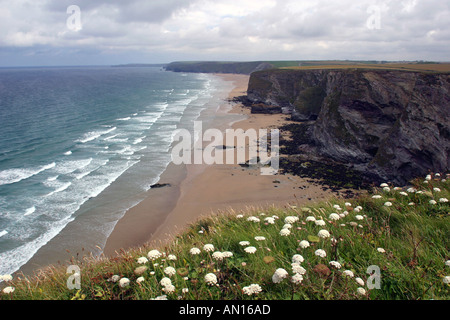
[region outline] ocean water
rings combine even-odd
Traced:
[[[173,133],[179,127],[189,128],[205,109],[216,109],[231,88],[230,83],[212,75],[173,73],[154,68],[78,67],[74,68],[32,68],[0,69],[0,275],[13,273],[26,263],[43,247],[71,222],[83,216],[87,222],[74,234],[59,241],[57,250],[90,243],[102,244],[125,211],[142,200],[140,196],[159,180],[160,176],[171,160],[170,151]]]

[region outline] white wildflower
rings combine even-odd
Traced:
[[[145,257],[140,257],[139,259],[138,257],[137,263],[140,264],[144,264],[148,262],[148,259]]]
[[[372,198],[375,199],[379,199],[383,197],[380,195],[373,195]]]
[[[272,277],[272,281],[275,283],[279,283],[288,276],[288,272],[284,269],[280,268],[276,270]]]
[[[256,223],[261,221],[260,220],[259,218],[254,216],[249,216],[251,217],[247,218],[247,221],[254,222]]]
[[[217,276],[213,273],[210,273],[206,274],[204,279],[207,284],[212,286],[217,284]]]
[[[257,241],[262,241],[266,240],[266,238],[262,236],[256,236],[255,239]]]
[[[353,211],[353,212],[358,213],[362,210],[361,209],[360,210],[357,206]]]
[[[233,256],[233,253],[229,251],[224,251],[226,252],[222,252],[223,259],[224,258],[228,258]]]
[[[183,294],[187,294],[189,291],[189,289],[187,288],[183,288],[182,291]]]
[[[356,227],[358,224],[355,222],[353,221],[349,223],[352,227]]]
[[[299,254],[295,254],[292,258],[292,263],[299,263],[299,264],[303,262],[304,262],[304,258],[303,256]]]
[[[384,183],[380,184],[380,187],[385,188],[383,187],[388,187],[389,185],[387,183]]]
[[[449,266],[450,268],[450,260],[448,260],[445,262],[445,266]]]
[[[436,187],[432,189],[434,190],[432,191],[437,192],[441,192],[441,189]]]
[[[220,261],[223,260],[224,257],[222,252],[217,251],[213,253],[212,256],[213,259],[216,260]]]
[[[287,224],[293,224],[299,220],[299,218],[295,216],[289,216],[285,218],[284,222]]]
[[[158,259],[161,255],[161,253],[157,250],[152,250],[148,252],[147,256],[150,260],[154,260]]]
[[[262,290],[262,288],[257,284],[252,284],[249,286],[247,286],[243,288],[243,293],[250,296],[254,294],[257,294],[261,292]]]
[[[6,294],[10,294],[14,292],[15,290],[15,288],[10,286],[6,287],[1,291]]]
[[[302,267],[299,263],[293,263],[291,264],[293,273],[297,273],[302,275],[306,273],[306,269]]]
[[[206,244],[203,246],[203,250],[207,251],[205,252],[210,252],[214,251],[214,245],[212,244]]]
[[[300,284],[303,280],[303,276],[297,273],[291,277],[291,282],[295,284]]]
[[[361,215],[357,215],[356,214],[355,219],[359,220],[363,220],[365,218]]]
[[[172,284],[171,280],[169,279],[171,278],[165,277],[160,280],[160,285],[164,287],[165,287]]]
[[[250,245],[250,242],[248,241],[241,241],[238,243],[242,246],[246,246]]]
[[[366,294],[366,290],[364,288],[360,287],[357,288],[357,293],[360,295],[364,295]]]
[[[403,191],[399,192],[399,194],[404,196],[408,196],[408,193],[407,193]]]
[[[287,223],[287,225],[286,223],[283,227],[283,229],[288,229],[292,228],[292,225]]]
[[[165,287],[161,290],[168,294],[174,293],[176,288],[175,287],[174,285],[170,284],[171,285],[163,286]]]
[[[385,206],[389,207],[393,205],[392,204],[391,202],[385,202],[384,205]]]
[[[383,191],[388,192],[390,192],[390,188],[388,187],[383,187]]]
[[[434,200],[431,200],[430,199],[429,204],[434,205],[438,203]]]
[[[253,246],[248,246],[250,247],[247,247],[243,250],[247,253],[253,254],[258,250]]]
[[[163,296],[157,296],[156,298],[150,299],[153,300],[168,300],[166,295],[161,295]]]
[[[120,280],[120,276],[116,275],[114,275],[109,279],[111,282],[115,282],[114,283]]]
[[[190,249],[190,254],[195,255],[197,255],[201,253],[201,250],[198,248],[195,247]]]
[[[245,217],[241,214],[239,214],[235,216],[237,217],[235,218],[239,218],[238,219]]]
[[[450,276],[446,276],[443,278],[443,282],[446,284],[450,284]]]
[[[137,278],[136,281],[138,284],[139,284],[145,281],[145,278],[141,276],[142,277]]]
[[[325,239],[326,238],[330,237],[330,233],[326,230],[320,230],[318,233],[318,237]]]
[[[0,275],[0,281],[4,281],[7,282],[12,281],[13,277],[11,275],[7,274],[3,275]]]
[[[441,203],[448,203],[448,199],[446,198],[440,198],[439,201]]]
[[[289,229],[285,228],[281,230],[280,233],[281,236],[289,236],[291,232]]]
[[[119,286],[122,288],[128,287],[130,283],[130,280],[129,279],[124,277],[125,278],[121,278],[119,282]]]
[[[427,175],[425,178],[426,181],[430,181],[432,179],[431,175]]]
[[[168,260],[173,261],[177,260],[177,257],[175,255],[171,254],[168,255]]]
[[[307,223],[309,221],[313,222],[316,221],[315,217],[311,216],[308,216],[306,219]]]
[[[358,285],[363,286],[365,285],[364,281],[360,278],[358,277],[354,279],[356,280],[354,281],[356,281]]]
[[[414,202],[410,202],[409,204],[408,202],[408,206],[413,206],[416,204]]]
[[[407,192],[410,193],[415,193],[417,190],[415,188],[411,187],[407,189]]]
[[[335,261],[330,261],[329,264],[334,267],[334,268],[339,269],[341,268],[341,264],[339,262]]]
[[[166,267],[164,270],[164,273],[168,275],[170,277],[176,274],[176,269],[172,267],[168,266],[170,267]]]
[[[268,217],[264,219],[264,221],[270,224],[274,224],[275,222],[275,218],[271,217]]]
[[[317,249],[315,252],[315,255],[323,258],[327,256],[325,255],[327,255],[325,250],[321,249]]]
[[[324,220],[316,220],[315,223],[317,226],[324,226],[326,224]]]
[[[339,220],[341,218],[340,215],[339,215],[336,213],[331,213],[329,217],[330,220]],[[343,216],[345,216],[344,214]]]
[[[346,207],[350,207],[353,205],[351,203],[347,202],[345,204]]]
[[[347,276],[351,278],[352,278],[354,277],[354,273],[350,270],[345,270],[344,272],[343,270],[343,275]]]
[[[381,253],[385,253],[386,252],[385,249],[384,249],[380,247],[381,248],[377,248],[377,251]]]
[[[309,247],[310,245],[310,243],[306,240],[302,240],[299,244],[300,247],[304,249]]]
[[[333,205],[333,208],[338,210],[341,209],[340,205]]]

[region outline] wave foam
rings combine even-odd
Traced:
[[[44,171],[52,168],[56,166],[55,162],[52,163],[38,168],[12,169],[5,170],[0,172],[0,185],[4,185],[16,183],[27,179],[40,173]]]
[[[78,142],[83,143],[83,144],[96,139],[117,129],[117,127],[113,127],[113,128],[107,130],[101,131],[92,131],[85,134],[81,139],[75,141]]]

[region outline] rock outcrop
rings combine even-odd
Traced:
[[[438,172],[448,171],[450,166],[449,152],[450,148],[450,73],[432,73],[395,70],[367,69],[335,69],[289,70],[278,69],[251,73],[247,95],[251,102],[281,107],[285,113],[291,114],[293,120],[311,122],[308,133],[317,151],[321,156],[348,164],[357,170],[396,183],[405,183],[414,177],[426,175],[429,171]]]

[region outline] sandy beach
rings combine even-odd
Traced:
[[[331,198],[335,195],[330,191],[324,191],[320,185],[313,184],[300,177],[282,174],[263,176],[258,167],[243,167],[238,164],[216,164],[210,165],[200,164],[175,165],[171,164],[161,177],[160,184],[171,184],[165,187],[150,189],[144,200],[136,206],[128,210],[123,218],[117,223],[104,248],[104,255],[111,256],[121,249],[127,249],[145,244],[160,246],[198,219],[218,212],[236,212],[250,208],[257,208],[261,210],[271,206],[302,205],[312,201],[318,201]],[[231,124],[233,129],[266,129],[270,130],[290,121],[282,114],[271,115],[261,114],[251,114],[249,109],[238,104],[225,101],[217,112],[228,112],[246,115],[246,119]],[[229,94],[229,98],[246,94],[249,76],[226,74],[220,75],[223,79],[233,82],[234,88]],[[234,152],[228,149],[223,152]],[[227,129],[226,125],[220,129]]]

